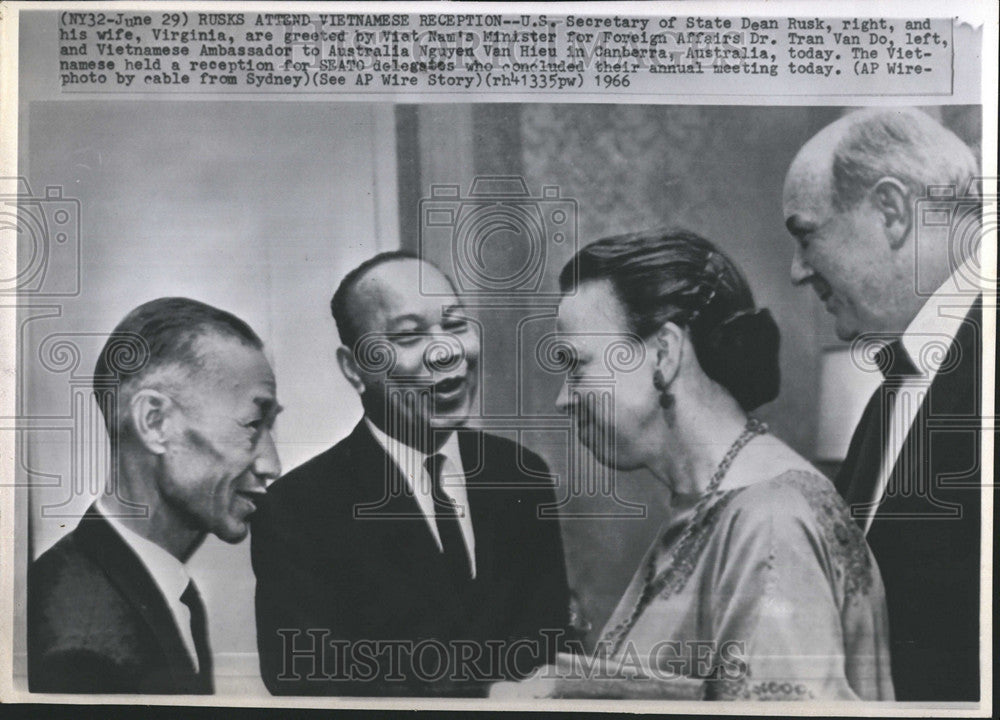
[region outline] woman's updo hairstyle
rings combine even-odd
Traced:
[[[644,338],[650,338],[668,321],[688,329],[700,365],[706,375],[727,389],[747,412],[777,397],[780,386],[778,354],[780,333],[769,311],[756,308],[747,282],[737,267],[706,239],[686,230],[670,229],[635,233],[604,238],[584,247],[560,274],[560,287],[564,294],[589,281],[608,280],[625,309],[631,331]]]

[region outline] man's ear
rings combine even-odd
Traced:
[[[352,350],[342,345],[336,349],[336,356],[338,364],[344,376],[359,394],[363,393],[365,388],[363,380]]]
[[[871,198],[874,206],[884,219],[884,226],[891,248],[895,250],[902,246],[910,232],[912,225],[912,207],[909,190],[903,183],[893,177],[886,177],[878,181],[871,191]]]
[[[128,408],[129,416],[135,435],[148,451],[154,454],[161,455],[165,452],[168,440],[170,416],[174,410],[170,398],[157,390],[146,388],[133,395]]]
[[[661,373],[665,382],[669,385],[676,377],[680,369],[683,356],[683,350],[685,334],[683,329],[676,324],[668,321],[661,326],[655,337],[655,345],[657,353],[657,368]]]

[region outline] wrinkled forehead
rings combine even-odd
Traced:
[[[440,270],[426,262],[413,259],[402,259],[382,264],[368,271],[357,283],[351,295],[350,306],[359,329],[363,332],[386,330],[397,318],[412,316],[436,321],[440,319],[443,307],[455,305],[459,302],[451,283]]]

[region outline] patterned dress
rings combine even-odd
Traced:
[[[648,679],[678,678],[677,683],[661,682],[664,697],[695,682],[698,694],[707,699],[750,700],[892,700],[887,617],[880,573],[863,536],[830,481],[816,474],[794,469],[774,478],[720,493],[703,520],[680,548],[676,547],[694,507],[683,508],[666,524],[607,624],[605,649],[612,659],[636,670],[639,678],[618,688],[616,695],[657,694]],[[658,579],[658,592],[630,627],[627,622],[650,576]]]

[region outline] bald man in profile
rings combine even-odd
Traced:
[[[885,379],[867,406],[835,482],[868,540],[883,574],[889,614],[892,670],[897,700],[966,701],[979,700],[980,526],[981,502],[980,449],[981,418],[982,298],[976,279],[981,277],[976,250],[982,234],[981,199],[976,193],[977,161],[966,144],[922,111],[891,108],[852,112],[822,130],[799,151],[786,177],[784,191],[785,223],[796,241],[791,266],[792,282],[812,288],[835,321],[837,335],[844,341],[868,340],[878,348],[874,358]]]
[[[375,256],[347,274],[332,299],[331,308],[342,343],[337,354],[340,370],[360,396],[365,415],[348,437],[275,482],[252,524],[252,553],[257,582],[258,639],[262,677],[273,694],[436,696],[482,696],[490,681],[515,679],[554,659],[554,646],[545,633],[558,634],[567,628],[569,601],[558,519],[540,516],[541,507],[555,504],[552,482],[543,460],[514,441],[465,427],[477,406],[480,359],[479,335],[447,277],[437,267],[403,251]]]

